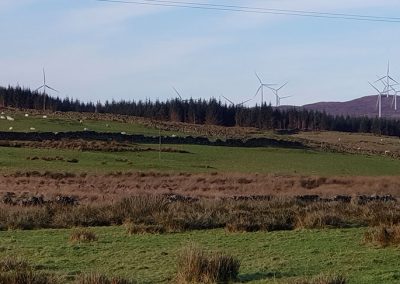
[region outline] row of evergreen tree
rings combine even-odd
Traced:
[[[103,104],[91,102],[87,103],[67,98],[63,99],[43,95],[24,88],[10,86],[6,88],[0,86],[0,106],[24,109],[44,109],[54,111],[94,112],[129,115],[167,121],[182,122],[201,124],[229,126],[255,127],[263,129],[280,129],[321,130],[370,133],[395,136],[400,136],[400,120],[371,118],[365,117],[333,116],[319,111],[315,111],[298,108],[278,109],[268,105],[249,107],[226,105],[215,99],[182,101],[178,99],[169,100],[164,102],[156,101],[107,101]]]

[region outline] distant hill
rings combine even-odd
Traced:
[[[345,102],[321,102],[310,104],[304,105],[303,108],[310,110],[326,111],[324,112],[334,115],[366,116],[370,117],[374,117],[378,116],[377,101],[377,96],[366,96],[357,99]],[[382,99],[382,117],[389,118],[400,118],[400,97],[398,97],[398,109],[396,112],[391,105],[392,103],[392,97],[387,98],[385,95]]]

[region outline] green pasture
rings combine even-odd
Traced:
[[[155,151],[137,152],[92,152],[69,150],[0,147],[0,171],[31,170],[43,171],[47,170],[75,172],[97,172],[101,173],[113,171],[147,171],[151,170],[158,171],[183,172],[225,172],[299,174],[332,176],[333,175],[358,175],[365,176],[400,175],[400,161],[386,157],[334,153],[297,149],[267,148],[248,148],[187,145],[163,145],[164,148],[187,151],[189,153],[163,152],[159,157],[158,145],[142,145],[146,147],[152,147]],[[48,158],[61,156],[66,161],[44,161],[39,158]],[[72,159],[77,159],[78,163],[68,163]],[[33,157],[37,157],[37,160],[28,160]]]
[[[155,128],[151,128],[138,123],[127,123],[115,121],[91,120],[83,120],[81,124],[80,119],[69,119],[53,117],[52,115],[48,115],[48,119],[38,115],[26,117],[21,114],[16,115],[10,114],[14,121],[10,121],[5,119],[0,119],[0,131],[29,132],[58,132],[81,131],[86,130],[100,132],[111,132],[116,133],[125,132],[128,134],[140,134],[150,136],[159,136],[159,130]],[[162,131],[162,135],[171,134],[179,135],[179,133],[170,132],[166,131]],[[3,117],[7,117],[4,113]],[[30,129],[34,127],[34,131]]]
[[[364,229],[340,229],[247,233],[227,233],[223,230],[208,230],[162,235],[145,235],[129,236],[122,227],[93,228],[98,237],[98,242],[78,244],[69,242],[70,230],[9,231],[0,232],[0,257],[15,256],[25,258],[38,270],[55,273],[67,280],[72,280],[77,274],[96,271],[111,276],[119,276],[136,280],[140,283],[169,283],[175,275],[177,257],[182,247],[191,242],[199,244],[207,250],[220,250],[239,258],[241,262],[240,279],[241,283],[289,283],[294,280],[321,274],[340,273],[346,276],[350,283],[400,283],[400,270],[399,266],[400,252],[399,248],[376,248],[362,243]]]

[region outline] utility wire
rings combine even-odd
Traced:
[[[295,16],[319,18],[336,19],[377,22],[400,23],[400,17],[394,17],[378,16],[354,14],[334,13],[318,12],[314,11],[296,10],[275,9],[245,6],[226,5],[218,4],[211,4],[192,2],[173,1],[163,0],[142,0],[138,1],[118,0],[94,0],[99,2],[120,3],[124,4],[145,5],[153,6],[174,7],[208,10],[235,12],[265,14]]]

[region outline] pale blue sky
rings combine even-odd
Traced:
[[[129,99],[166,99],[174,96],[171,86],[175,86],[184,97],[202,98],[217,97],[222,94],[238,102],[253,96],[258,86],[254,71],[258,72],[266,82],[289,83],[282,95],[294,95],[286,103],[299,105],[319,101],[342,101],[374,93],[366,81],[375,79],[375,75],[385,73],[387,59],[391,60],[393,76],[400,79],[400,23],[362,22],[237,13],[103,3],[92,0],[0,0],[0,85],[17,84],[33,88],[38,87],[42,82],[41,68],[46,67],[49,85],[61,91],[60,97],[68,96],[84,100]],[[219,0],[212,1],[196,0],[203,3],[244,5],[271,8],[294,9],[400,17],[400,0]],[[267,101],[274,102],[272,94],[268,94]]]

